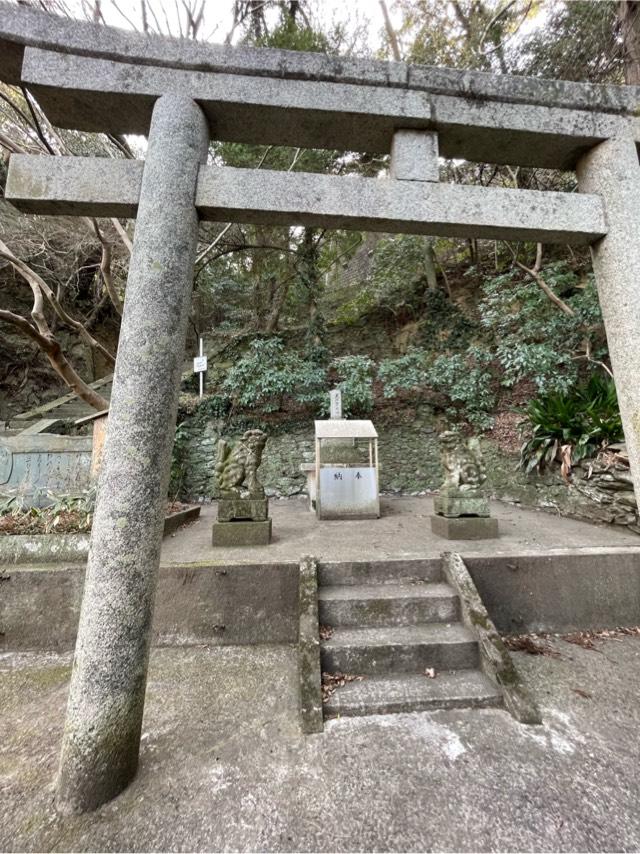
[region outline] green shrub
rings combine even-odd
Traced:
[[[231,400],[234,408],[251,410],[260,409],[266,412],[272,412],[281,409],[286,398],[305,405],[317,405],[326,389],[326,369],[303,359],[295,352],[286,348],[282,339],[275,337],[255,339],[245,354],[229,371],[220,388],[220,393]]]
[[[446,396],[454,405],[447,410],[448,415],[457,420],[462,416],[479,429],[487,429],[492,426],[493,420],[490,414],[495,402],[495,396],[492,389],[492,376],[484,364],[485,359],[480,357],[480,351],[472,347],[468,352],[466,358],[459,354],[450,356],[444,355],[437,358],[428,370],[428,382],[433,388]]]
[[[443,395],[448,402],[447,415],[457,421],[464,419],[484,430],[492,425],[491,411],[496,400],[492,388],[493,377],[487,366],[491,360],[491,353],[479,347],[469,347],[465,354],[440,355],[429,365],[429,354],[423,350],[416,349],[399,358],[382,360],[379,367],[378,377],[383,384],[383,393],[386,398],[396,397],[399,391],[407,391],[426,386]]]
[[[375,364],[369,357],[361,355],[351,355],[335,359],[331,366],[335,369],[339,380],[338,387],[342,393],[342,401],[343,415],[365,415],[371,412],[374,403],[372,381],[372,370]]]
[[[375,297],[367,287],[362,287],[352,299],[342,304],[336,309],[334,319],[334,324],[348,326],[356,324],[370,311],[378,305]]]
[[[528,473],[535,469],[539,471],[556,459],[562,448],[566,448],[569,460],[575,463],[610,443],[622,439],[623,434],[614,381],[601,373],[594,373],[587,382],[566,393],[554,392],[532,400],[526,410],[526,417],[520,427],[532,435],[522,444],[520,466]]]
[[[383,359],[379,364],[378,373],[378,379],[383,383],[383,394],[385,398],[395,398],[399,391],[407,391],[415,389],[426,384],[428,377],[427,365],[428,355],[424,350],[415,349],[400,357]]]
[[[578,381],[578,370],[575,355],[584,353],[584,340],[588,335],[594,358],[605,359],[607,352],[597,294],[592,274],[581,277],[562,260],[545,264],[542,273],[546,282],[575,314],[569,315],[559,310],[535,283],[523,277],[521,272],[513,270],[485,282],[483,286],[483,298],[479,305],[481,323],[493,341],[497,358],[503,370],[502,385],[511,387],[523,379],[532,379],[540,393],[567,393]]]

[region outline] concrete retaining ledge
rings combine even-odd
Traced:
[[[0,537],[0,567],[21,564],[36,564],[66,562],[84,562],[87,558],[89,549],[90,533],[60,534],[14,535]],[[181,526],[193,521],[199,517],[202,508],[198,505],[168,515],[165,519],[163,537],[173,533]]]
[[[301,559],[299,582],[299,618],[298,663],[300,694],[300,714],[302,731],[307,734],[323,732],[323,714],[320,651],[318,601],[317,560],[307,556]]]
[[[0,538],[0,568],[25,563],[34,564],[45,563],[85,561],[88,554],[90,534],[80,534],[7,535]]]
[[[299,628],[299,566],[297,562],[242,565],[206,562],[198,564],[165,565],[160,568],[153,627],[153,644],[166,646],[206,644],[214,645],[297,644]],[[79,564],[62,563],[57,566],[7,566],[0,584],[0,650],[72,650],[75,644],[86,567]]]
[[[640,548],[557,550],[545,554],[533,553],[487,556],[464,554],[464,561],[491,618],[501,634],[535,631],[563,632],[640,624]],[[243,564],[209,561],[200,563],[163,565],[160,572],[154,622],[154,643],[159,645],[297,643],[299,634],[299,563],[295,562]],[[68,650],[74,646],[84,578],[84,564],[61,561],[57,566],[2,564],[6,579],[0,582],[0,650]],[[366,577],[376,562],[357,564],[335,562],[319,566],[323,584],[348,572]],[[394,561],[386,575],[418,574],[419,567],[439,562],[434,558],[429,561]]]
[[[165,517],[163,536],[165,537],[170,535],[183,525],[194,521],[200,516],[201,506],[198,505],[186,508],[170,514]]]
[[[553,550],[546,553],[534,552],[492,556],[463,554],[464,560],[482,599],[498,630],[503,634],[544,631],[567,632],[588,629],[600,629],[640,624],[640,548],[610,547]]]
[[[459,554],[448,553],[443,555],[442,564],[444,576],[459,595],[463,623],[478,637],[481,669],[485,674],[502,692],[505,707],[519,722],[527,724],[542,724],[541,715],[536,703],[529,694],[510,654],[488,613],[464,562]]]

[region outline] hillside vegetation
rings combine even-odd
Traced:
[[[187,437],[215,420],[216,431],[236,432],[250,422],[283,436],[327,411],[329,388],[340,387],[348,416],[370,416],[389,428],[418,421],[429,435],[449,425],[484,435],[491,455],[517,454],[523,444],[522,467],[529,472],[555,468],[568,479],[572,465],[623,437],[589,253],[569,247],[294,228],[202,223],[186,358],[196,353],[202,335],[210,361],[205,399],[196,398],[195,378],[183,388],[176,446],[175,477],[184,482]],[[234,19],[228,42],[328,53],[335,56],[359,54],[436,65],[598,82],[638,82],[636,4],[584,2],[500,3],[495,0],[396,0],[383,33],[373,33],[365,20],[335,18],[329,25],[318,3],[238,0],[228,5]],[[87,384],[113,370],[134,223],[123,221],[49,218],[20,215],[0,200],[0,327],[0,417],[5,418],[73,389],[97,410],[108,403]],[[54,129],[29,93],[4,85],[0,87],[0,188],[5,182],[8,157],[14,152],[133,158],[144,156],[144,141]],[[372,153],[283,148],[212,142],[210,161],[247,168],[386,177],[389,158]],[[576,191],[573,173],[440,160],[440,181],[527,190]],[[434,475],[422,479],[404,474],[394,480],[393,488],[432,488]],[[194,38],[203,37],[193,21],[184,31]],[[392,454],[387,456],[387,472],[395,468]],[[65,5],[53,3],[53,11],[65,12]]]

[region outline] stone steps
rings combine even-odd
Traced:
[[[318,565],[318,582],[320,587],[333,586],[385,584],[390,583],[410,583],[415,581],[432,582],[442,581],[441,559],[437,559],[394,559],[375,561],[331,562],[323,562]]]
[[[500,707],[502,703],[501,693],[485,675],[478,670],[458,670],[438,673],[433,679],[417,674],[405,674],[397,676],[374,676],[351,682],[336,690],[328,699],[324,707],[325,717],[358,716],[435,710],[439,709]]]
[[[411,625],[418,623],[453,622],[459,620],[459,600],[453,589],[447,584],[434,582],[428,583],[420,581],[415,583],[392,583],[373,585],[358,585],[328,586],[319,589],[319,614],[321,624],[341,627]]]
[[[357,675],[367,674],[374,675],[396,673],[421,673],[427,668],[446,670],[478,667],[478,644],[471,632],[459,623],[447,624],[435,623],[417,625],[368,628],[336,628],[331,638],[321,643],[321,662],[323,671],[331,673],[339,672]]]
[[[441,561],[436,559],[324,564],[319,567],[318,612],[321,625],[332,628],[331,634],[321,641],[321,664],[323,673],[361,677],[335,689],[325,702],[324,715],[328,717],[422,711],[451,708],[502,706],[502,691],[479,669],[480,657],[477,635],[460,621],[461,607],[457,591],[443,580]]]

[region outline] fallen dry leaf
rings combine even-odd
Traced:
[[[620,642],[624,636],[640,636],[640,626],[629,626],[612,629],[576,631],[563,634],[541,633],[536,633],[518,635],[504,636],[503,640],[508,649],[515,651],[522,651],[535,655],[546,655],[554,657],[561,657],[560,652],[542,642],[548,639],[559,639],[587,650],[602,652],[594,642],[595,640]]]
[[[323,671],[322,676],[322,701],[326,703],[329,698],[338,688],[343,686],[350,682],[357,681],[361,681],[364,677],[360,675],[344,674],[340,672],[332,674]]]
[[[540,642],[535,635],[514,635],[504,637],[503,640],[508,649],[515,651],[521,651],[533,655],[543,655],[553,657],[560,657],[559,653],[547,644]]]
[[[571,690],[577,694],[585,699],[592,699],[592,694],[583,690],[579,688],[572,688]]]

